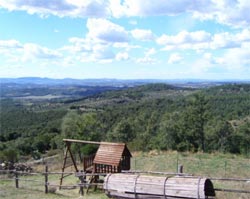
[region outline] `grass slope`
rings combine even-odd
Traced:
[[[172,172],[176,172],[177,168],[177,164],[181,164],[185,167],[183,172],[193,174],[196,176],[236,178],[245,178],[250,179],[250,159],[239,156],[228,154],[185,153],[152,151],[148,153],[138,152],[133,153],[133,156],[131,165],[133,170],[153,171]],[[0,175],[0,198],[7,199],[18,198],[22,199],[45,198],[52,199],[59,198],[57,199],[72,198],[79,198],[79,189],[65,190],[60,190],[60,191],[50,188],[50,194],[44,194],[44,187],[41,183],[25,182],[20,181],[20,188],[16,190],[14,181],[5,181],[6,176]],[[237,189],[244,190],[250,190],[250,182],[227,182],[213,181],[214,186],[217,188]],[[221,193],[217,192],[217,199],[250,199],[250,194]],[[97,192],[93,193],[92,190],[89,195],[85,195],[84,198],[89,199],[108,199],[102,192]],[[54,160],[51,165],[51,171],[54,170],[60,171],[62,161],[58,160]],[[73,185],[78,182],[74,175],[65,179],[64,185]],[[52,184],[58,184],[59,180],[59,176],[49,176],[49,182]],[[25,175],[23,178],[43,181],[45,177],[41,176],[39,177],[33,176],[29,177]],[[38,169],[41,171],[41,165]]]

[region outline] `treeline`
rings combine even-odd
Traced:
[[[24,84],[6,83],[2,83],[1,86],[1,90],[0,97],[5,98],[23,97],[34,96],[38,96],[36,97],[50,95],[61,97],[69,97],[67,98],[73,97],[73,99],[81,97],[86,97],[101,93],[107,91],[112,90],[116,90],[120,89],[118,87],[106,86],[94,86],[72,85],[59,85],[33,84]]]
[[[78,139],[103,140],[118,142],[127,142],[132,150],[150,150],[154,149],[165,150],[194,151],[214,152],[215,151],[246,154],[250,154],[250,93],[249,91],[250,85],[228,85],[199,91],[193,91],[186,95],[178,95],[174,94],[175,98],[171,95],[163,98],[143,98],[148,94],[142,93],[138,93],[133,89],[129,91],[124,91],[118,94],[126,97],[131,96],[136,101],[106,107],[104,111],[97,113],[79,113],[75,111],[67,114],[64,118],[62,131],[65,137],[69,137]],[[145,87],[151,91],[161,91],[169,92],[169,90],[177,88],[166,88],[162,89],[162,85],[154,85],[153,90],[152,85]],[[111,96],[115,98],[117,93],[113,92],[106,95],[106,97]],[[145,91],[144,87],[136,90]]]
[[[0,148],[0,160],[10,160],[12,161],[17,160],[19,155],[31,155],[35,158],[39,158],[41,154],[53,148],[57,148],[57,144],[54,144],[57,142],[56,137],[61,135],[61,125],[62,119],[67,112],[67,110],[62,108],[58,108],[54,110],[50,108],[46,110],[36,111],[32,110],[29,106],[23,104],[18,101],[13,100],[9,99],[4,99],[6,100],[1,100],[1,109]]]
[[[141,150],[146,151],[154,149],[162,150],[195,151],[211,152],[218,151],[249,155],[250,153],[250,84],[228,85],[199,90],[179,88],[163,84],[155,84],[132,88],[121,91],[113,91],[98,95],[88,99],[71,104],[63,105],[59,108],[52,110],[47,110],[36,112],[29,112],[25,106],[17,105],[13,106],[14,101],[5,101],[5,111],[9,110],[4,120],[1,135],[1,140],[0,148],[2,152],[2,157],[7,157],[6,153],[14,149],[18,151],[21,155],[33,154],[34,158],[39,154],[49,150],[63,147],[62,138],[70,138],[99,141],[126,142],[132,150]],[[89,112],[81,109],[82,105],[91,107],[93,111]],[[83,148],[84,152],[90,153],[92,148]],[[74,107],[74,109],[67,108]]]

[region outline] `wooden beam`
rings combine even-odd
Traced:
[[[63,139],[64,142],[78,143],[89,144],[93,144],[100,145],[101,143],[101,142],[87,141],[83,140],[69,139]]]
[[[117,143],[107,142],[103,142],[87,141],[83,140],[69,139],[63,139],[64,142],[69,143],[76,143],[89,144],[102,145],[100,144],[104,145],[108,145],[121,146],[125,146],[125,143]]]
[[[79,171],[76,164],[75,160],[70,148],[71,143],[67,143],[67,147],[72,161],[75,169],[77,173]]]

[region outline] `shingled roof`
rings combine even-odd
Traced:
[[[126,144],[122,143],[115,143],[101,142],[101,143],[95,156],[94,161],[95,164],[102,164],[115,166],[119,166],[121,160],[123,156],[127,156],[132,157],[132,156],[127,147]]]

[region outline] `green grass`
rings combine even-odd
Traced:
[[[244,178],[250,179],[250,159],[239,156],[228,154],[185,153],[169,152],[163,152],[151,151],[153,152],[146,153],[138,152],[133,154],[131,166],[133,170],[153,171],[170,172],[177,172],[177,163],[184,165],[184,172],[198,176],[211,177]],[[31,180],[36,180],[40,182],[36,182],[26,181],[28,182],[20,181],[19,184],[20,188],[16,190],[14,181],[5,181],[7,176],[0,175],[0,199],[32,199],[36,198],[43,199],[51,199],[80,198],[79,188],[64,190],[60,190],[50,187],[49,190],[49,194],[44,194],[44,176],[41,175],[37,176],[21,176],[21,178]],[[245,183],[239,182],[227,182],[213,181],[214,187],[220,188],[250,190],[250,182]],[[250,194],[218,193],[216,199],[250,199]],[[83,198],[90,199],[108,199],[102,191],[93,192],[91,189],[90,194],[84,196]],[[65,178],[63,185],[74,185],[80,182],[78,179],[72,175],[72,176]],[[57,166],[54,161],[49,167],[49,171],[59,171],[62,162],[57,160]],[[59,175],[50,175],[49,180],[50,184],[59,184]],[[40,171],[44,170],[44,166],[40,165],[35,169]]]
[[[135,170],[153,171],[170,172],[177,172],[178,165],[183,165],[184,169],[184,173],[199,175],[210,177],[229,177],[231,178],[236,177],[245,178],[248,176],[250,179],[250,159],[240,156],[229,154],[221,154],[191,153],[187,153],[167,152],[160,152],[155,151],[148,153],[137,153],[132,160],[131,167]]]
[[[160,152],[155,151],[148,153],[137,153],[132,160],[132,164],[131,165],[134,170],[150,171],[173,172],[177,172],[178,164],[184,166],[184,173],[192,174],[196,176],[201,176],[213,178],[237,178],[250,179],[250,159],[240,156],[229,154],[222,154],[218,153],[214,154],[198,153],[188,153],[166,152]],[[244,190],[250,190],[250,181],[246,182],[234,182],[216,181],[212,181],[215,188],[233,189]],[[216,193],[218,199],[250,199],[250,194],[241,194],[221,192]]]

